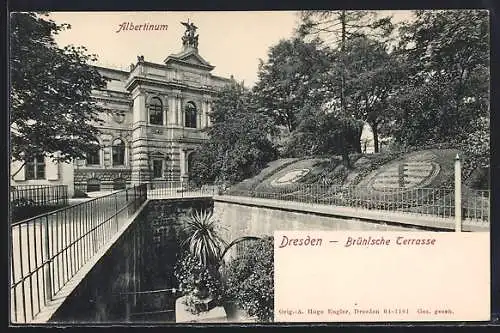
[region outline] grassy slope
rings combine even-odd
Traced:
[[[335,186],[356,186],[365,187],[367,184],[367,179],[379,172],[386,166],[394,162],[405,160],[412,155],[421,153],[423,151],[417,151],[408,154],[392,153],[378,154],[356,155],[351,157],[351,169],[345,168],[338,157],[334,157],[330,159],[321,158],[307,159],[280,159],[270,162],[267,167],[257,175],[232,186],[231,191],[273,191],[283,186],[276,186],[271,183],[276,180],[293,170],[307,168],[312,170],[295,184],[299,186],[315,185],[324,187]],[[434,161],[440,164],[440,172],[427,187],[453,187],[453,182],[455,157],[458,151],[455,149],[428,149],[435,157]]]
[[[390,154],[373,154],[352,156],[352,168],[348,171],[342,164],[340,158],[335,157],[331,159],[281,159],[270,163],[268,167],[256,176],[233,186],[230,191],[231,194],[242,194],[251,192],[288,194],[292,197],[301,198],[305,200],[309,197],[317,196],[321,193],[320,197],[326,200],[338,197],[340,188],[346,186],[357,189],[358,195],[365,198],[376,197],[377,193],[371,191],[367,185],[366,179],[382,170],[386,165],[399,160],[403,160],[418,152],[407,154],[394,153]],[[440,172],[426,188],[444,188],[453,189],[453,182],[455,157],[458,151],[454,149],[429,149],[435,156],[435,161],[440,164]],[[307,168],[311,170],[307,175],[294,184],[283,186],[274,186],[271,181],[278,179],[293,170]],[[463,200],[470,208],[478,204],[471,201],[477,197],[471,188],[463,186]],[[444,195],[435,205],[446,202],[448,206],[453,202],[453,192],[445,192],[450,195]],[[479,200],[482,207],[488,205],[480,200]],[[415,206],[407,209],[415,212]]]
[[[263,169],[260,173],[255,176],[251,178],[246,179],[239,183],[235,184],[228,189],[228,194],[236,195],[243,192],[253,191],[260,183],[280,170],[295,162],[300,159],[294,158],[287,158],[285,159],[279,159],[268,163],[267,167]]]

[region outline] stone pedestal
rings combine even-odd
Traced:
[[[227,322],[227,316],[225,311],[223,307],[219,306],[215,307],[208,311],[204,311],[197,314],[192,314],[185,303],[186,295],[177,299],[175,308],[176,318],[176,323],[202,322]]]

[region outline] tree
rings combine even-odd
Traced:
[[[404,77],[405,73],[396,56],[387,52],[385,44],[366,37],[358,37],[350,41],[346,46],[346,110],[356,118],[368,123],[373,131],[375,153],[379,152],[379,128],[390,120],[390,112],[389,108],[390,100],[397,90]]]
[[[340,125],[346,132],[353,130],[353,126],[357,126],[358,122],[353,122],[347,109],[346,94],[346,48],[347,42],[351,39],[360,37],[387,38],[393,30],[393,26],[389,17],[378,18],[377,14],[372,11],[355,11],[342,10],[338,11],[306,11],[301,14],[301,23],[298,30],[299,35],[304,36],[322,36],[336,45],[338,56],[339,71],[332,71],[338,73],[340,78],[340,95],[338,96],[340,103],[340,111],[338,114],[339,118],[344,120]],[[344,140],[344,136],[340,135],[341,144],[344,148],[342,152],[343,159],[347,166],[349,166],[349,145]],[[362,126],[358,126],[359,139],[361,135]],[[361,149],[360,145],[357,150]]]
[[[307,105],[301,110],[299,124],[291,136],[287,151],[285,151],[286,156],[301,157],[310,157],[316,155],[336,155],[341,154],[345,151],[357,151],[357,147],[360,143],[358,139],[357,126],[353,118],[353,124],[348,124],[346,120],[339,119],[335,113],[323,107],[318,108]]]
[[[337,119],[339,112],[331,112],[331,105],[327,104],[337,94],[336,75],[331,72],[339,68],[335,64],[338,59],[328,48],[322,47],[319,40],[307,42],[300,38],[293,38],[289,40],[282,40],[270,49],[268,63],[261,63],[259,71],[259,80],[253,90],[260,112],[267,114],[280,126],[285,126],[289,133],[282,152],[283,156],[303,157],[318,154],[336,154],[360,149],[353,140],[347,139],[359,128],[359,136],[362,130],[354,121],[341,123]]]
[[[193,162],[193,169],[194,181],[198,184],[212,182],[233,183],[254,175],[260,171],[270,161],[276,158],[276,150],[270,139],[275,129],[270,118],[266,115],[257,111],[256,104],[250,92],[240,84],[235,82],[223,89],[216,97],[213,104],[211,116],[212,125],[207,132],[209,139],[198,149]]]
[[[58,48],[53,35],[71,27],[67,24],[59,25],[39,14],[31,13],[13,13],[10,18],[11,36],[10,71],[11,92],[10,116],[11,134],[11,156],[14,160],[23,161],[38,154],[49,157],[58,162],[84,157],[86,152],[93,148],[95,136],[99,133],[95,126],[100,120],[98,115],[100,108],[91,98],[92,89],[104,88],[106,82],[97,71],[89,63],[96,60],[96,55],[87,55],[84,47],[67,46],[63,48]]]
[[[438,142],[450,142],[465,146],[465,150],[476,150],[468,145],[485,141],[471,139],[471,137],[482,138],[479,134],[489,131],[488,123],[480,120],[489,117],[489,35],[488,12],[483,10],[468,10],[450,11],[415,11],[415,21],[401,27],[401,43],[397,51],[400,57],[404,62],[409,74],[408,82],[404,85],[394,101],[399,126],[394,128],[393,133],[397,140],[408,145],[419,145]]]
[[[300,112],[306,104],[318,107],[322,102],[322,97],[320,93],[313,94],[312,91],[321,87],[322,83],[322,75],[328,69],[330,60],[328,53],[321,50],[317,41],[306,42],[299,38],[295,38],[288,40],[282,40],[276,45],[270,48],[268,55],[268,62],[260,62],[258,74],[259,79],[253,90],[256,96],[261,111],[272,117],[278,125],[286,127],[290,133],[298,127]]]

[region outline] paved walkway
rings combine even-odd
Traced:
[[[33,314],[40,312],[44,307],[44,299],[48,298],[49,292],[55,296],[102,248],[107,246],[109,242],[129,220],[129,215],[127,203],[132,204],[131,198],[127,199],[124,192],[123,195],[99,198],[88,203],[80,203],[67,208],[58,210],[23,223],[13,224],[11,228],[11,281],[16,284],[15,291],[12,291],[11,303],[12,309],[17,309],[17,313],[12,312],[12,320],[20,322],[30,322]],[[49,287],[48,280],[50,275],[52,282]],[[119,214],[114,216],[118,208]],[[50,259],[50,273],[48,263]]]

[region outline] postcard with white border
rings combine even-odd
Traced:
[[[490,13],[486,10],[196,11],[88,12],[12,12],[9,17],[10,135],[9,317],[11,325],[250,323],[455,322],[491,321],[490,288]]]

